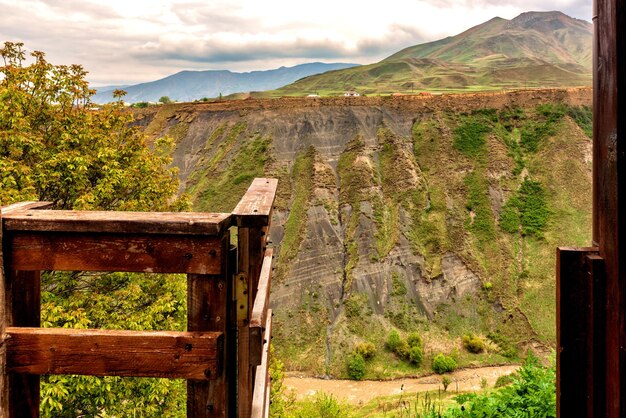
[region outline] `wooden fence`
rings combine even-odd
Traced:
[[[271,312],[268,308],[272,267],[272,249],[265,246],[277,184],[276,179],[256,179],[232,213],[152,213],[49,210],[50,205],[42,202],[24,202],[0,208],[0,333],[2,340],[0,355],[0,417],[39,417],[40,374],[72,374],[102,376],[132,376],[187,379],[187,417],[267,417],[269,408],[268,346],[271,333]],[[188,286],[188,324],[186,332],[160,331],[125,331],[40,328],[40,274],[42,270],[71,271],[104,271],[166,273],[186,273]],[[230,245],[231,226],[237,226],[237,247]]]

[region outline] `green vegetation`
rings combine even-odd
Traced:
[[[347,364],[347,373],[350,379],[355,380],[362,380],[365,375],[366,367],[365,360],[361,354],[357,353],[353,353],[353,354],[349,356]]]
[[[374,356],[376,352],[376,348],[374,344],[370,342],[361,342],[357,344],[355,348],[355,352],[360,355],[365,359],[370,359]]]
[[[443,418],[464,418],[483,417],[487,418],[540,417],[551,418],[556,416],[555,363],[548,367],[542,366],[536,357],[529,355],[520,369],[514,374],[500,377],[495,389],[489,390],[482,381],[483,391],[479,393],[460,393],[446,390],[452,382],[449,376],[442,376],[441,381],[443,391],[419,393],[407,393],[403,392],[399,395],[378,397],[362,405],[350,405],[329,395],[322,393],[295,403],[291,411],[283,415],[273,415],[287,418],[311,416],[312,417],[323,417],[330,416],[379,418],[388,417]],[[320,412],[323,405],[325,415]]]
[[[502,210],[500,225],[505,232],[514,233],[520,233],[525,236],[541,237],[547,225],[548,219],[550,212],[547,206],[544,189],[539,182],[526,178],[522,183],[519,190],[507,201]]]
[[[580,106],[578,107],[569,107],[567,111],[568,116],[572,118],[589,138],[592,138],[593,130],[593,114],[591,106]]]
[[[483,352],[485,349],[485,344],[483,340],[479,337],[475,335],[471,334],[466,334],[468,335],[463,336],[462,342],[465,349],[471,353],[477,354]]]
[[[305,232],[307,216],[306,215],[313,186],[313,167],[315,156],[315,150],[310,148],[304,153],[298,154],[294,163],[292,170],[292,177],[294,181],[293,201],[290,207],[290,212],[284,227],[284,236],[281,245],[281,258],[279,270],[277,274],[278,281],[282,278],[285,271],[290,262],[297,254],[298,248]]]
[[[215,168],[227,154],[226,147],[230,150],[235,148],[235,140],[240,136],[245,125],[241,124],[229,129],[222,143],[231,144],[218,148],[223,151],[216,152],[206,165],[199,163],[199,167],[190,175],[188,191],[192,198],[196,209],[200,210],[218,212],[228,212],[232,210],[243,195],[254,178],[263,176],[265,164],[268,160],[269,139],[256,134],[241,142],[227,167],[221,171]],[[226,128],[220,127],[209,139],[219,135]]]
[[[466,156],[469,157],[475,158],[483,155],[485,151],[485,140],[484,135],[490,131],[489,127],[478,121],[473,120],[462,123],[455,131],[454,144],[454,148]]]
[[[440,353],[433,358],[432,364],[432,368],[436,373],[441,374],[448,373],[454,371],[457,367],[457,363],[453,357]]]
[[[473,232],[481,243],[488,243],[495,239],[496,232],[493,212],[491,206],[488,196],[488,187],[485,177],[483,173],[475,170],[465,177],[465,184],[468,190],[466,207],[470,214],[468,229]]]
[[[567,106],[560,104],[545,104],[537,106],[535,111],[536,115],[536,119],[526,121],[521,130],[521,135],[520,146],[527,152],[536,152],[544,140],[556,133],[556,125],[567,112]]]
[[[456,418],[473,417],[479,416],[484,417],[506,417],[525,416],[556,417],[556,392],[555,388],[556,370],[554,364],[548,368],[541,366],[537,358],[530,353],[524,364],[512,377],[512,383],[490,393],[482,394],[470,394],[460,395],[455,398],[457,404],[444,413],[444,417]]]
[[[286,418],[349,418],[353,416],[352,411],[353,408],[345,402],[337,400],[334,396],[321,393],[300,402],[296,403],[294,408],[285,415],[282,415]]]
[[[58,209],[161,211],[186,209],[188,204],[185,198],[173,199],[178,187],[175,170],[166,168],[170,162],[166,155],[171,144],[167,139],[156,141],[154,153],[148,148],[146,136],[131,125],[132,119],[120,101],[104,106],[98,111],[90,111],[90,91],[85,78],[86,73],[80,65],[59,66],[48,63],[42,52],[32,52],[34,62],[27,66],[23,44],[6,42],[0,51],[5,64],[0,71],[0,205],[27,200],[49,200]],[[112,329],[154,329],[183,330],[186,324],[185,277],[159,275],[46,272],[42,276],[42,325],[78,328],[96,327]],[[44,376],[41,387],[41,416],[125,416],[137,414],[176,417],[184,415],[184,382],[179,380],[101,378],[69,376]],[[116,98],[123,97],[123,92],[117,91]]]

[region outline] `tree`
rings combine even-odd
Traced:
[[[185,198],[174,198],[178,187],[176,170],[166,168],[170,161],[166,156],[169,140],[157,140],[152,151],[144,135],[130,124],[133,116],[125,111],[120,100],[94,111],[89,99],[93,92],[85,79],[86,73],[80,65],[63,66],[48,64],[42,52],[31,52],[32,63],[28,65],[23,43],[6,42],[0,49],[3,65],[0,69],[0,205],[26,200],[51,200],[57,209],[124,210],[148,211],[179,210],[189,206]],[[42,326],[51,327],[184,330],[186,313],[184,277],[119,273],[104,274],[55,272],[42,275]],[[42,377],[42,416],[119,416],[123,415],[174,416],[184,414],[184,389],[182,381],[57,376]],[[113,94],[119,100],[125,92],[117,91]]]
[[[170,98],[167,96],[163,96],[159,98],[159,102],[164,104],[168,104],[172,102]]]

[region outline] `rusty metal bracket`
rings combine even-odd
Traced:
[[[238,273],[235,279],[236,294],[236,298],[235,302],[237,307],[237,320],[238,326],[248,325],[249,321],[249,301],[248,303],[249,298],[248,293],[249,283],[248,278],[246,273]]]

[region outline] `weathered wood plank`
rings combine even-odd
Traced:
[[[598,255],[588,255],[586,259],[587,269],[589,273],[588,285],[591,298],[591,316],[588,321],[587,353],[588,351],[587,366],[592,372],[588,373],[586,384],[588,389],[587,418],[600,418],[606,416],[605,396],[606,392],[606,304],[607,297],[606,292],[606,277],[604,260]]]
[[[270,382],[269,377],[269,348],[271,336],[272,320],[271,315],[271,311],[269,309],[265,325],[266,331],[266,339],[263,345],[262,360],[260,365],[256,368],[254,388],[251,412],[251,418],[265,418],[267,395],[270,389],[269,386]]]
[[[602,398],[606,409],[601,418],[626,417],[626,329],[626,117],[626,38],[626,3],[618,0],[595,0],[593,4],[594,35],[593,84],[593,241],[599,248],[599,255],[605,260],[606,288],[606,337],[604,341],[606,356],[605,392]]]
[[[587,361],[589,354],[588,342],[590,337],[590,327],[592,296],[590,292],[589,277],[586,258],[590,255],[598,253],[596,248],[580,248],[562,247],[557,249],[557,283],[556,290],[557,314],[557,412],[562,417],[586,417],[588,400],[591,395],[590,390],[584,383],[593,371]]]
[[[267,313],[269,304],[272,272],[272,268],[273,248],[267,248],[265,253],[259,278],[256,295],[250,319],[250,365],[256,366],[261,365],[264,334]]]
[[[250,335],[249,324],[249,307],[253,300],[251,296],[250,271],[251,256],[250,243],[250,229],[241,227],[238,230],[238,273],[242,273],[248,282],[246,286],[248,290],[246,295],[242,295],[247,303],[248,308],[245,313],[243,319],[238,314],[237,347],[238,386],[237,390],[238,396],[238,407],[237,412],[239,418],[248,418],[250,415],[250,409],[252,394],[252,386],[253,382],[249,359],[250,353],[250,348],[249,339]],[[236,304],[238,309],[243,305],[238,299]]]
[[[19,212],[29,210],[35,210],[35,209],[39,210],[51,208],[53,204],[52,202],[27,201],[23,202],[16,203],[2,207],[0,207],[0,212],[5,216],[13,212]]]
[[[218,238],[208,236],[152,235],[124,234],[50,233],[33,232],[6,233],[9,246],[9,250],[5,257],[9,267],[16,270],[103,271],[115,271],[173,273],[219,274],[221,270],[222,247]]]
[[[1,207],[0,209],[0,335],[4,335],[5,328],[10,325],[10,319],[8,315],[10,311],[6,306],[11,303],[10,283],[5,273],[4,245],[3,234],[3,215]],[[9,417],[9,378],[5,371],[6,369],[6,347],[0,344],[0,417]]]
[[[37,211],[27,210],[16,210],[4,216],[6,231],[37,231],[107,233],[150,234],[214,235],[218,235],[229,227],[231,215],[223,213],[164,212],[121,212],[99,211],[68,211],[46,210]]]
[[[7,327],[5,331],[4,341],[7,351],[7,372],[12,373],[43,374],[74,374],[100,376],[135,376],[191,379],[196,380],[204,380],[215,378],[221,366],[222,346],[222,332],[121,331],[117,330],[50,329],[23,327]]]
[[[230,237],[228,230],[222,237],[221,263],[222,269],[219,276],[188,274],[188,331],[215,331],[222,332],[227,338],[230,332],[228,325],[230,321],[230,303],[232,296],[232,281],[227,277],[228,261],[228,252]],[[209,382],[187,382],[187,414],[188,418],[212,417],[229,418],[230,396],[235,396],[228,391],[230,378],[225,371],[227,367],[223,367],[217,374],[216,378]],[[225,337],[224,341],[223,360],[231,351],[233,342]]]
[[[266,178],[255,178],[253,182],[232,213],[239,227],[261,227],[269,224],[272,207],[274,202],[278,183],[278,179]]]
[[[12,297],[9,308],[11,317],[9,322],[11,326],[28,327],[38,327],[40,323],[40,312],[41,288],[39,271],[9,271]],[[40,397],[40,378],[38,374],[9,374],[9,381],[11,410],[13,414],[19,413],[23,414],[28,410],[32,416],[38,416]]]

